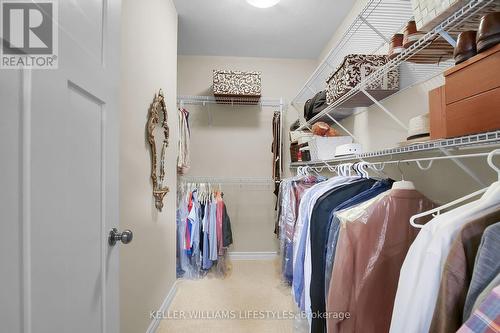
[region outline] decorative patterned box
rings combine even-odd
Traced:
[[[261,73],[259,72],[225,71],[227,70],[213,70],[213,93],[218,103],[225,104],[256,104],[259,102],[261,95]]]
[[[363,80],[379,68],[388,62],[388,57],[385,55],[372,55],[350,54],[344,58],[343,62],[331,76],[327,80],[327,104],[331,104],[355,87]],[[385,76],[366,87],[366,91],[378,100],[382,99],[398,91],[399,87],[399,69],[397,68],[388,72]],[[373,102],[364,93],[359,92],[343,104],[342,102],[342,107],[360,107],[373,105]]]

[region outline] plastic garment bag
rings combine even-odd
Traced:
[[[199,256],[194,255],[190,250],[186,248],[191,248],[191,244],[186,244],[186,233],[192,223],[188,218],[190,214],[188,202],[189,199],[185,196],[181,196],[179,201],[177,213],[177,277],[181,277],[191,279],[199,278],[199,271],[200,263]],[[191,207],[191,209],[196,209],[195,207]]]
[[[333,264],[340,225],[340,221],[336,215],[337,212],[352,208],[367,201],[377,197],[381,194],[386,193],[391,187],[393,182],[391,179],[379,180],[370,190],[362,192],[348,200],[338,207],[337,210],[332,213],[332,216],[326,246],[325,269],[325,300],[328,296],[328,293]]]
[[[434,207],[434,203],[415,190],[400,190],[392,189],[387,194],[378,196],[369,203],[365,203],[355,208],[357,214],[348,214],[351,218],[355,215],[354,221],[341,223],[327,301],[327,312],[336,313],[349,313],[350,319],[342,320],[337,317],[331,317],[327,319],[328,332],[358,332],[369,333],[388,332],[400,269],[409,248],[419,231],[408,223],[411,216]],[[364,206],[364,212],[359,209]]]
[[[232,242],[232,238],[230,234],[230,221],[226,211],[221,195],[217,198],[214,193],[206,192],[204,186],[194,186],[194,188],[185,188],[185,192],[179,191],[177,215],[177,277],[189,279],[197,279],[206,275],[210,272],[219,277],[224,277],[227,273],[230,267],[227,258],[227,246],[224,246],[223,231],[226,230],[228,247]],[[222,225],[224,221],[227,225]]]
[[[291,246],[288,240],[287,233],[295,222],[296,217],[294,207],[295,196],[293,192],[292,179],[287,179],[281,181],[279,194],[280,202],[280,215],[278,221],[278,234],[280,245],[280,251],[282,258],[282,272],[283,281],[286,282],[291,281],[292,276],[288,273],[286,268],[289,255],[288,250],[289,252]]]
[[[292,284],[293,274],[293,243],[298,214],[299,206],[302,195],[310,188],[319,182],[323,181],[326,178],[318,177],[304,177],[299,179],[293,178],[282,181],[280,188],[280,196],[281,200],[280,204],[281,208],[281,214],[279,220],[279,229],[280,251],[282,255],[282,263],[283,281],[288,284]]]

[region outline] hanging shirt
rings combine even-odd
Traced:
[[[217,240],[217,203],[215,202],[210,202],[209,227],[209,232],[208,230],[209,238],[210,260],[215,261],[218,259]]]
[[[177,276],[182,277],[189,272],[190,268],[190,264],[185,252],[185,232],[187,221],[188,212],[187,209],[187,204],[184,202],[180,202],[177,211],[177,251]]]
[[[455,332],[461,327],[465,301],[469,287],[476,257],[484,230],[489,226],[500,220],[500,211],[498,211],[475,220],[468,223],[462,227],[458,235],[453,242],[443,269],[439,292],[430,329],[431,332],[442,333]]]
[[[472,312],[475,312],[481,305],[492,291],[492,290],[498,286],[500,286],[500,274],[498,274],[488,285],[478,296],[473,306]],[[470,317],[466,319],[468,319],[471,317],[469,316]]]
[[[498,222],[486,228],[482,237],[481,243],[478,250],[478,254],[475,260],[471,282],[467,294],[464,307],[463,321],[467,320],[471,314],[475,303],[479,295],[500,273],[500,222]]]
[[[233,242],[232,231],[230,218],[227,211],[227,207],[224,201],[223,204],[223,230],[222,228],[223,236],[223,244],[224,248],[226,248],[230,246]]]
[[[217,243],[218,253],[219,255],[223,255],[223,248],[224,250],[223,241],[223,235],[222,231],[223,221],[223,217],[224,203],[222,199],[218,193],[216,201],[216,225]]]
[[[189,112],[184,109],[178,109],[179,129],[179,136],[178,149],[179,147],[177,166],[178,174],[185,175],[188,171],[190,167],[190,140],[189,117]]]
[[[188,255],[191,253],[191,249],[192,245],[191,237],[192,225],[190,219],[189,221],[189,216],[191,213],[193,205],[192,194],[189,195],[188,210],[188,216],[186,220],[185,234],[184,249],[187,251]]]
[[[292,291],[297,305],[303,310],[310,312],[310,307],[306,310],[305,305],[304,282],[304,262],[307,239],[309,221],[314,205],[319,197],[331,189],[350,182],[361,179],[358,177],[346,177],[338,176],[321,183],[315,185],[306,191],[303,196],[299,206],[299,210],[294,237],[293,260],[293,286]]]
[[[471,202],[435,217],[421,229],[416,239],[410,248],[401,269],[391,322],[390,333],[398,333],[402,332],[413,333],[428,332],[430,327],[437,299],[444,263],[447,257],[452,243],[463,225],[476,218],[486,215],[499,209],[493,202],[489,208],[476,211],[477,202]]]
[[[290,181],[291,185],[290,187],[284,187],[290,192],[288,196],[283,196],[283,200],[281,204],[285,207],[282,209],[286,212],[290,212],[288,218],[280,220],[282,223],[279,228],[280,236],[280,248],[282,255],[282,266],[283,278],[286,283],[291,284],[293,279],[293,241],[300,202],[302,197],[306,190],[318,183],[327,179],[323,177],[308,176],[300,179],[294,179]],[[288,201],[284,200],[288,197]]]
[[[351,318],[342,320],[335,318],[327,318],[328,333],[345,332],[354,332],[373,333],[388,332],[400,269],[409,247],[419,231],[408,223],[412,215],[434,208],[434,204],[418,192],[414,190],[392,189],[387,196],[377,202],[367,210],[367,214],[350,223],[343,223],[341,226],[333,268],[327,303],[327,312],[349,312]]]
[[[206,202],[205,207],[205,211],[203,219],[203,247],[202,264],[202,268],[206,270],[210,269],[212,266],[212,262],[210,258],[210,254],[211,254],[210,250],[209,239],[209,232],[211,204]]]
[[[197,199],[197,192],[194,191],[192,195],[193,199],[192,200],[192,207],[190,212],[188,218],[191,224],[191,234],[190,245],[194,252],[199,252],[196,250],[199,250],[200,234],[200,205]]]
[[[500,331],[500,286],[498,286],[492,290],[492,291],[481,305],[463,325],[456,333],[494,333]]]

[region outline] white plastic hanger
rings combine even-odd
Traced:
[[[499,202],[500,194],[500,170],[493,162],[493,156],[500,154],[500,149],[495,149],[488,155],[487,160],[488,164],[497,174],[497,181],[491,184],[488,188],[485,194],[480,198],[480,204],[484,207],[495,203],[495,200]]]
[[[425,225],[415,223],[416,219],[433,214],[434,216],[439,215],[442,210],[446,209],[461,203],[481,194],[485,193],[479,200],[475,201],[477,204],[474,208],[475,211],[479,211],[488,208],[496,203],[500,203],[500,170],[493,162],[493,156],[500,154],[500,149],[496,149],[489,153],[487,159],[488,164],[491,168],[497,172],[497,181],[493,183],[488,187],[477,191],[465,196],[455,200],[449,203],[425,212],[420,213],[415,215],[410,218],[410,223],[413,227],[417,228],[421,228]]]
[[[392,189],[398,189],[411,190],[415,190],[415,186],[413,182],[404,180],[404,175],[402,169],[400,168],[400,164],[398,161],[397,166],[399,171],[400,171],[402,180],[397,182],[394,182],[392,186]]]
[[[440,215],[441,211],[459,204],[470,199],[479,195],[486,192],[488,188],[484,188],[484,189],[479,190],[470,194],[455,200],[451,202],[431,210],[414,215],[410,218],[410,225],[411,225],[416,228],[423,228],[424,224],[419,224],[415,223],[415,220],[425,216],[431,215],[435,216]]]

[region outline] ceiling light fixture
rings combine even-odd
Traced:
[[[274,6],[280,2],[280,0],[246,0],[248,3],[255,7],[260,8],[269,8]]]

